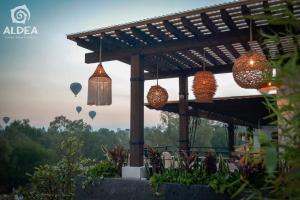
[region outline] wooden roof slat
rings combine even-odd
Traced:
[[[227,45],[224,45],[232,55],[236,58],[238,58],[240,55],[236,49],[230,44],[225,44]]]
[[[202,47],[219,46],[217,45],[232,44],[237,41],[248,42],[248,31],[240,30],[233,33],[231,32],[226,32],[220,33],[216,35],[209,34],[200,38],[189,38],[182,40],[172,40],[158,43],[154,45],[132,48],[118,49],[108,52],[102,52],[103,62],[108,61],[113,59],[117,60],[120,58],[129,57],[130,55],[138,53],[143,55],[152,54],[166,53],[171,52],[197,48]],[[86,53],[86,63],[91,63],[98,60],[98,54],[90,53]],[[224,37],[226,39],[224,42]]]
[[[178,77],[178,76],[182,75],[191,76],[193,75],[201,69],[202,68],[193,68],[191,69],[184,69],[171,71],[165,72],[161,72],[159,75],[159,79],[172,78]],[[223,73],[227,73],[232,72],[232,64],[224,64],[226,65],[212,66],[206,66],[206,70],[209,71],[210,71],[215,74]],[[156,75],[155,75],[152,73],[147,73],[144,75],[144,79],[147,80],[151,80],[156,79]]]
[[[184,54],[185,54],[185,55],[193,60],[195,61],[193,62],[197,62],[200,66],[201,64],[201,68],[203,64],[201,63],[205,62],[203,60],[192,53],[190,51],[186,50],[186,51],[181,52]]]
[[[145,42],[147,42],[147,44],[154,44],[158,42],[152,38],[144,32],[139,29],[135,27],[131,27],[131,30],[134,36],[139,38]]]
[[[89,35],[87,37],[91,43],[96,44],[100,46],[100,38],[95,36]]]
[[[169,56],[163,55],[162,56],[162,57],[166,62],[171,64],[172,65],[177,66],[177,68],[179,68],[181,70],[187,67],[184,66],[183,68],[182,64],[179,63],[173,59],[170,58],[170,54]]]
[[[179,65],[174,65],[173,63],[169,63],[165,57],[160,55],[155,55],[151,56],[146,56],[145,59],[148,60],[153,63],[154,69],[155,74],[156,72],[156,67],[157,63],[159,66],[158,70],[161,71],[161,69],[166,69],[166,68],[172,71],[177,69],[178,70],[183,69],[178,66]]]
[[[205,59],[206,59],[210,62],[215,65],[221,65],[221,63],[215,58],[210,54],[209,53],[205,53]],[[204,58],[204,57],[203,55],[205,50],[203,49],[205,48],[198,48],[196,51],[200,54],[201,54],[202,57]]]
[[[173,54],[175,58],[176,55],[176,58],[180,60],[184,63],[191,68],[196,68],[194,67],[198,68],[199,66],[199,65],[196,61],[192,60],[188,60],[192,58],[190,58],[183,53],[181,52],[177,52]]]
[[[242,5],[241,8],[242,15],[245,17],[246,16],[250,16],[251,14],[251,10],[246,6],[248,5]],[[250,19],[245,19],[246,22],[249,27],[250,25]]]
[[[233,21],[231,17],[228,12],[224,9],[223,9],[219,12],[221,13],[221,17],[224,22],[229,28],[231,31],[234,31],[238,29],[238,28],[234,22]]]
[[[218,28],[212,21],[207,14],[203,13],[201,13],[201,18],[202,22],[212,34],[214,34],[220,32]]]
[[[133,46],[144,45],[144,43],[143,43],[139,40],[137,40],[131,36],[120,30],[116,30],[115,32],[119,39],[120,39],[127,42],[128,43]]]
[[[242,5],[252,4],[253,3],[262,2],[262,0],[247,0],[243,1],[239,1],[221,4],[222,5],[213,6],[197,9],[192,10],[164,16],[160,17],[143,20],[138,21],[114,26],[106,27],[98,29],[87,31],[71,34],[67,35],[68,39],[75,40],[75,38],[80,37],[86,35],[93,35],[101,33],[106,33],[111,31],[120,30],[130,27],[136,27],[141,26],[147,24],[160,22],[164,20],[170,20],[174,19],[179,18],[196,15],[199,15],[199,13],[207,13],[207,12],[219,10],[224,9],[228,9],[238,7]]]
[[[182,17],[181,20],[182,23],[185,28],[195,36],[198,37],[203,35],[200,30],[199,30],[193,25],[194,24],[190,22],[190,20],[184,17]]]
[[[165,41],[172,40],[172,38],[171,38],[164,33],[155,26],[151,24],[147,24],[148,29],[150,33],[161,40]]]
[[[84,39],[80,38],[76,38],[75,41],[76,42],[78,46],[85,48],[91,51],[99,51],[99,49],[96,45],[89,42]]]
[[[121,48],[126,48],[129,46],[116,39],[104,33],[102,35],[101,33],[101,37],[103,41],[109,45],[116,46],[114,47]]]
[[[163,23],[166,29],[167,30],[172,34],[177,37],[177,38],[182,39],[186,38],[185,34],[183,33],[176,27],[170,22],[166,20],[164,20]]]
[[[226,56],[218,47],[211,47],[210,49],[218,55],[224,62],[228,64],[232,63],[231,59]]]

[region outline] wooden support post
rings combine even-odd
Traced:
[[[142,59],[140,55],[132,55],[131,58],[131,93],[130,116],[130,166],[134,166],[136,167],[143,166],[144,139],[144,72]]]
[[[234,150],[234,142],[235,144],[234,137],[234,125],[233,123],[229,123],[227,128],[228,132],[227,130],[228,134],[228,147],[229,153],[233,152]]]
[[[188,152],[189,154],[189,141],[188,122],[188,117],[187,113],[188,109],[188,77],[186,76],[180,76],[179,79],[179,145],[180,151],[183,150]]]

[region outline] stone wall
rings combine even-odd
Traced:
[[[161,191],[162,195],[158,197],[153,192],[150,186],[149,181],[136,179],[107,178],[103,179],[99,178],[94,179],[94,185],[90,185],[85,188],[87,189],[81,189],[82,181],[86,179],[83,177],[79,177],[77,183],[76,200],[199,200],[222,200],[227,199],[222,195],[218,195],[211,189],[207,186],[203,185],[197,185],[185,186],[178,184],[165,184],[161,187]]]

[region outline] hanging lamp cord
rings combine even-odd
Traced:
[[[205,71],[205,64],[206,66],[205,59],[205,49],[203,47],[203,71]]]
[[[158,63],[157,65],[156,73],[157,83],[157,87],[158,85]]]
[[[99,57],[99,63],[102,64],[102,39],[100,36],[100,44]]]
[[[250,19],[250,42],[254,41],[253,40],[252,26],[252,22],[253,24],[252,19]]]

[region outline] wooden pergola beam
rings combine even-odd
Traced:
[[[197,67],[196,69],[196,67],[192,69],[180,70],[176,70],[165,72],[160,72],[158,76],[160,80],[161,79],[174,78],[181,76],[192,76],[202,68]],[[211,71],[215,74],[225,73],[229,73],[232,72],[232,64],[226,64],[228,65],[212,66],[207,66],[206,69],[207,71]],[[156,79],[156,74],[154,73],[145,73],[144,75],[144,79],[147,80],[152,80]]]
[[[188,104],[188,77],[186,76],[180,76],[179,79],[179,101],[178,105],[179,115],[179,147],[180,151],[184,151],[188,153],[189,155],[189,133],[188,126],[189,128]]]
[[[130,101],[131,99],[130,114],[130,166],[138,167],[143,166],[143,162],[144,142],[144,79],[143,58],[139,55],[132,55],[131,58],[131,96]]]
[[[173,25],[168,21],[166,20],[164,20],[163,23],[166,29],[167,30],[175,36],[180,39],[182,39],[186,38],[185,34],[183,33],[179,30]]]
[[[219,30],[212,21],[207,14],[203,13],[201,13],[201,19],[203,24],[214,34],[220,32]]]
[[[123,24],[111,27],[107,27],[94,30],[77,33],[67,35],[67,39],[75,40],[75,38],[80,37],[87,35],[92,35],[107,32],[113,31],[118,29],[122,29],[130,27],[134,27],[140,26],[145,24],[154,23],[160,22],[164,20],[172,20],[172,19],[195,15],[201,13],[205,13],[217,10],[226,9],[243,5],[246,5],[254,3],[262,2],[264,0],[247,0],[243,1],[239,1],[233,2],[229,4],[225,4],[211,7],[207,7],[193,10],[191,11],[183,12],[173,15],[169,15],[157,18],[154,18],[131,23]]]
[[[171,40],[149,46],[140,46],[128,48],[121,49],[117,49],[110,51],[106,51],[102,53],[103,62],[107,61],[118,60],[122,58],[130,57],[132,55],[139,53],[140,55],[144,55],[164,53],[190,49],[202,47],[208,47],[221,45],[226,44],[232,44],[238,42],[248,42],[249,38],[249,33],[248,29],[246,30],[241,30],[234,33],[230,32],[226,32],[215,34],[207,35],[200,38],[196,37],[197,38],[189,38],[181,40]],[[98,62],[99,58],[99,54],[95,52],[85,54],[85,63],[93,63]],[[254,39],[258,37],[254,34]],[[222,40],[226,37],[226,41]]]
[[[183,17],[182,16],[181,21],[182,23],[185,28],[194,35],[194,36],[199,37],[203,35],[200,30],[197,29],[187,18]]]
[[[131,27],[131,30],[134,36],[139,38],[145,42],[147,42],[147,44],[153,44],[157,43],[153,38],[149,37],[146,33],[135,27]]]

